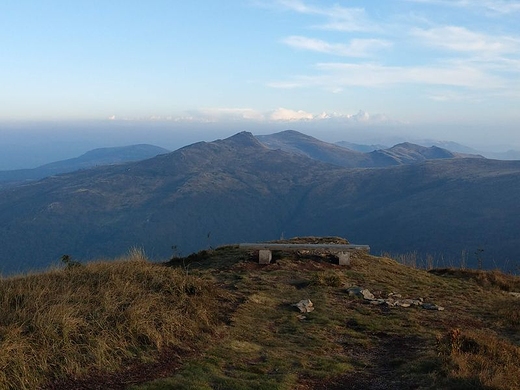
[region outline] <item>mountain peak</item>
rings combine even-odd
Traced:
[[[243,131],[234,135],[223,140],[220,140],[219,143],[224,143],[235,147],[246,148],[258,148],[265,149],[266,147],[259,141],[255,138],[251,132]]]
[[[413,151],[420,153],[428,159],[451,158],[457,157],[454,153],[448,150],[434,145],[429,147],[427,147],[411,143],[405,143],[399,145]]]
[[[295,140],[302,141],[300,140],[315,141],[320,141],[313,137],[297,131],[295,130],[287,130],[273,134],[270,135],[270,137],[280,139],[287,140]]]

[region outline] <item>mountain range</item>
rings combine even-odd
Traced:
[[[345,143],[331,144],[292,130],[288,130],[276,134],[256,136],[256,138],[271,149],[280,149],[285,151],[302,155],[321,161],[345,167],[356,168],[384,167],[421,162],[427,160],[467,157],[481,157],[452,152],[436,146],[426,147],[410,143],[401,143],[390,148],[371,150],[369,146],[366,152],[350,149],[344,145],[354,145]],[[361,149],[360,145],[356,146]]]
[[[137,162],[103,166],[62,174],[0,191],[0,255],[2,273],[11,273],[46,267],[66,254],[81,261],[118,256],[136,246],[144,249],[152,259],[166,259],[178,252],[184,254],[221,244],[278,239],[283,236],[342,236],[357,244],[369,244],[375,254],[383,252],[429,254],[446,262],[460,263],[461,253],[469,253],[468,264],[476,264],[476,253],[483,257],[484,266],[511,269],[515,266],[520,242],[517,231],[520,208],[516,195],[520,189],[520,161],[499,161],[482,158],[468,158],[437,147],[428,148],[410,144],[401,144],[378,153],[362,153],[325,143],[297,132],[285,132],[265,137],[243,132],[223,140],[196,143],[172,152]]]

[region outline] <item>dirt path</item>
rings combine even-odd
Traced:
[[[109,374],[105,373],[93,372],[81,378],[68,378],[55,381],[41,388],[41,390],[123,390],[132,385],[144,383],[153,380],[170,376],[183,365],[183,362],[196,356],[194,352],[177,351],[174,348],[163,352],[155,363],[143,363],[131,365],[124,370],[116,373]]]
[[[424,341],[419,339],[415,336],[399,336],[379,333],[373,336],[377,339],[376,347],[362,350],[349,350],[348,352],[361,362],[367,362],[366,366],[342,376],[325,381],[303,381],[301,389],[318,390],[406,390],[424,389],[430,386],[419,383],[417,377],[409,377],[400,372],[399,366],[406,362],[412,361],[418,357],[425,348]]]

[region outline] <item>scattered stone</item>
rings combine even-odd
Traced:
[[[366,299],[367,300],[374,300],[375,298],[373,294],[367,289],[363,289],[359,287],[352,287],[347,290],[350,297],[351,296],[355,296]]]
[[[518,292],[510,292],[508,293],[514,297],[519,298],[520,298],[520,293]]]
[[[349,296],[355,296],[367,300],[370,304],[375,305],[382,305],[384,304],[390,307],[400,307],[407,308],[413,306],[420,306],[425,309],[430,310],[442,311],[445,309],[442,307],[434,304],[428,303],[424,303],[424,298],[412,299],[402,299],[402,295],[394,292],[388,294],[388,299],[375,298],[373,294],[367,289],[355,286],[347,289]],[[520,293],[510,293],[516,296],[520,297]]]
[[[302,313],[308,313],[313,311],[314,309],[313,303],[312,303],[310,299],[305,299],[307,300],[301,300],[301,301],[297,303],[292,305],[292,306],[296,306]]]
[[[306,316],[302,314],[301,314],[296,317],[300,320],[304,320],[307,319],[307,316]]]
[[[418,298],[420,299],[405,299],[396,301],[395,304],[396,306],[405,307],[418,306],[422,304],[422,298]]]
[[[424,303],[420,306],[425,309],[427,310],[442,311],[444,310],[444,307],[435,305],[435,304],[428,303]]]
[[[395,306],[395,300],[392,298],[388,298],[384,300],[384,303],[388,306],[392,307]]]

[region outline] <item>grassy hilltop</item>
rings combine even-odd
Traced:
[[[272,264],[259,266],[252,253],[228,245],[161,264],[149,262],[141,251],[134,250],[126,258],[65,267],[38,274],[0,279],[0,389],[123,389],[144,390],[191,389],[520,389],[520,297],[511,293],[520,292],[520,277],[495,272],[452,269],[426,271],[405,266],[389,258],[356,253],[349,267],[336,265],[332,257],[310,253],[279,253]],[[429,310],[419,305],[404,307],[376,303],[388,298],[420,300],[445,310]],[[371,302],[348,292],[355,286],[369,290],[375,297]],[[293,305],[308,298],[315,304],[312,312],[302,313]]]

